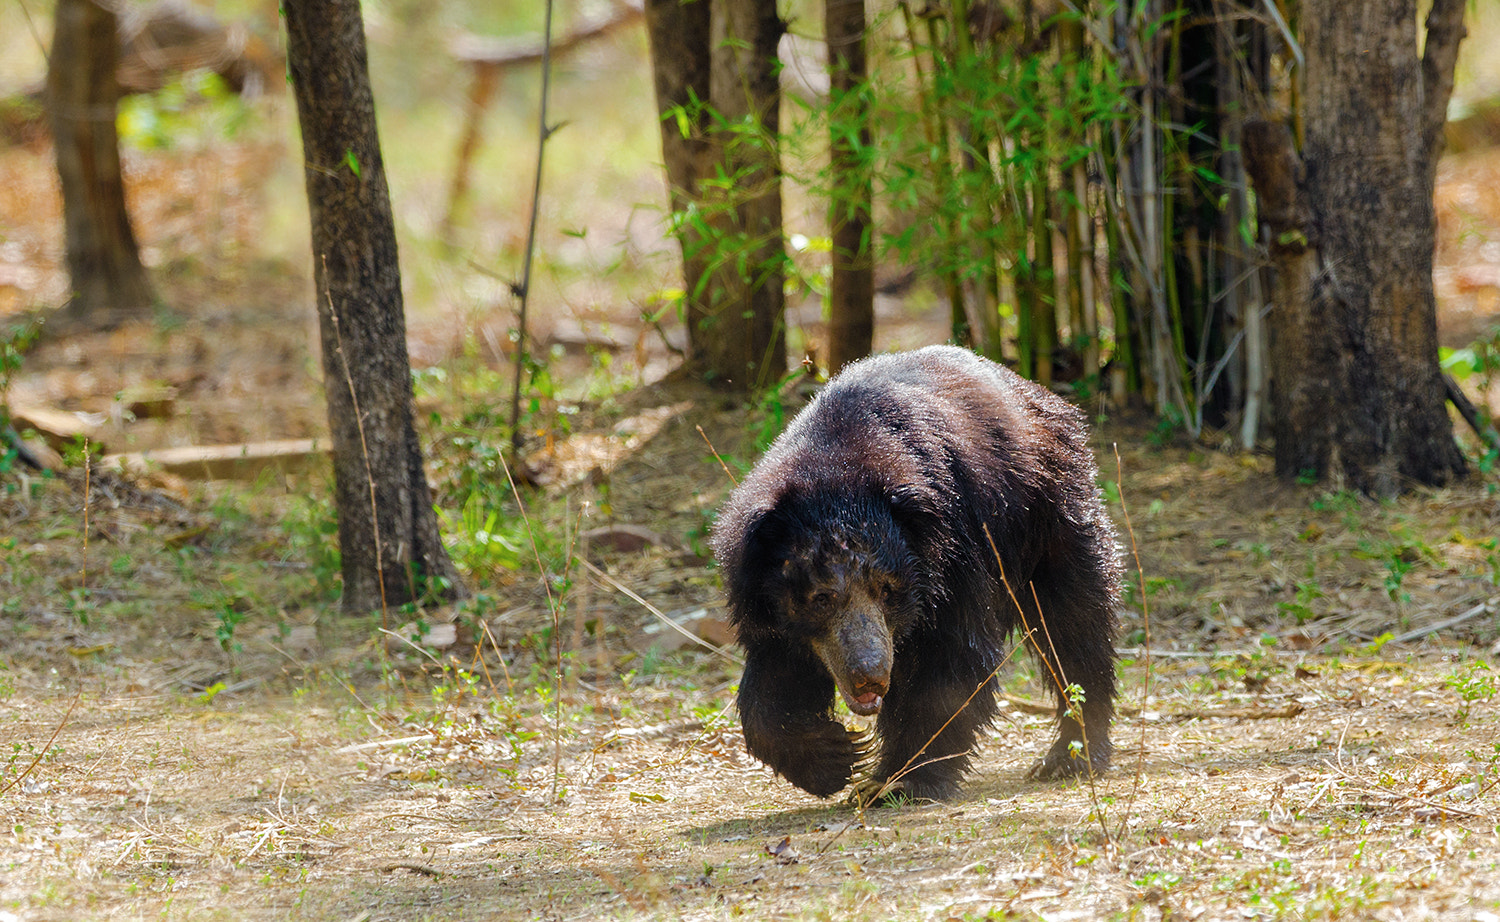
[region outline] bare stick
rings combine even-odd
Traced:
[[[1051,675],[1057,689],[1059,709],[1065,704],[1072,719],[1077,723],[1083,746],[1083,755],[1088,767],[1087,778],[1091,797],[1106,843],[1112,842],[1098,794],[1086,724],[1081,713],[1071,714],[1076,708],[1067,692],[1070,687],[1065,675],[1058,673],[1061,668],[1050,633],[1045,625],[1045,620],[1034,583],[1029,583],[1043,634],[1046,638],[1052,654],[1052,660],[1042,654],[1034,639],[1030,640],[1036,648],[1043,665]],[[1027,622],[1026,616],[1005,573],[1003,562],[987,522],[983,529],[1000,571],[1000,578],[1022,622],[1023,630],[1027,639],[1033,638],[1034,632]]]
[[[880,789],[869,798],[869,803],[877,800],[889,792],[901,777],[922,766],[959,757],[962,753],[957,753],[925,760],[919,763],[916,761],[948,726],[956,719],[1009,661],[1020,645],[1012,648],[995,668],[979,683],[966,699],[902,767],[883,783]]]
[[[71,715],[81,699],[82,693],[81,690],[75,697],[61,722],[57,725],[47,743],[26,768],[18,775],[0,789],[0,796],[4,794],[30,774],[49,751],[61,731],[68,723]]]
[[[1493,448],[1500,448],[1500,434],[1490,422],[1481,418],[1478,410],[1463,391],[1452,375],[1444,373],[1443,378],[1447,398],[1459,412],[1461,416],[1483,443]]]
[[[83,501],[83,541],[82,556],[80,564],[80,604],[87,599],[87,561],[89,526],[89,516],[91,473],[91,460],[88,440],[85,436],[84,445],[84,455],[85,487]]]
[[[553,618],[554,626],[554,640],[556,640],[560,618],[559,602],[553,594],[539,550],[534,532],[524,503],[521,498],[510,468],[502,454],[500,460],[513,496],[521,513],[533,554]],[[557,790],[557,767],[560,763],[560,723],[561,715],[560,686],[562,681],[558,678],[557,713],[554,737],[554,770],[552,779],[550,799],[555,801]],[[550,15],[551,6],[549,1],[548,10]]]
[[[525,363],[527,318],[544,158],[545,145],[554,128],[548,124],[548,106],[551,66],[553,2],[546,0],[545,9],[541,69],[541,94],[539,117],[539,132],[532,201],[522,271],[522,280],[512,289],[519,298],[517,347],[511,406],[511,421],[512,459],[518,459],[521,446],[519,423],[521,383]]]
[[[508,666],[505,661],[503,651],[499,648],[498,643],[487,621],[480,621],[484,633],[496,655],[507,683],[507,692],[513,694],[514,690],[514,685],[508,670]]]
[[[1117,469],[1117,485],[1122,513],[1131,543],[1131,548],[1136,567],[1141,603],[1143,627],[1144,674],[1141,705],[1144,710],[1150,699],[1152,671],[1152,654],[1148,596],[1146,592],[1144,570],[1141,562],[1138,544],[1124,495],[1123,478],[1123,466],[1117,442],[1113,446]],[[1119,835],[1123,837],[1127,830],[1128,820],[1141,787],[1146,747],[1146,721],[1141,721],[1141,742],[1138,748],[1134,785],[1126,802],[1121,821]]]
[[[726,647],[716,646],[687,630],[664,613],[657,607],[586,559],[581,559],[580,564],[592,574],[629,598],[641,605],[662,622],[710,652],[732,662],[743,665],[743,660],[727,651]]]
[[[1480,603],[1462,614],[1428,626],[1412,630],[1394,638],[1395,643],[1407,643],[1464,623],[1494,610],[1493,605],[1498,599],[1493,599],[1489,601]]]
[[[738,486],[738,481],[730,471],[727,465],[705,433],[701,425],[695,427],[700,435],[708,446],[712,454],[719,463],[733,486]]]

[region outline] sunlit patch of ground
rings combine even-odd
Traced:
[[[559,736],[553,710],[534,707],[538,688],[461,693],[451,684],[441,705],[367,689],[359,698],[325,684],[297,697],[222,695],[210,702],[129,689],[103,697],[88,691],[49,747],[69,700],[38,675],[15,683],[0,714],[7,751],[6,829],[0,840],[0,909],[19,919],[168,918],[837,918],[1341,918],[1465,918],[1500,907],[1496,723],[1483,702],[1464,715],[1463,680],[1475,667],[1402,655],[1267,656],[1273,679],[1250,699],[1302,704],[1292,719],[1215,719],[1217,707],[1248,698],[1237,680],[1246,667],[1232,658],[1152,664],[1149,710],[1117,721],[1118,767],[1094,785],[1037,785],[1020,779],[1052,732],[1040,718],[1009,717],[998,725],[963,798],[949,804],[862,811],[805,797],[752,763],[703,666],[675,675],[638,676],[605,692],[565,696]],[[1124,674],[1137,702],[1146,667],[1135,664]]]

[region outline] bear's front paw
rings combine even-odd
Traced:
[[[915,801],[906,791],[906,785],[902,781],[882,780],[872,777],[867,777],[856,783],[848,798],[847,803],[857,808],[902,806]]]
[[[862,732],[852,731],[836,721],[828,721],[806,729],[799,733],[760,740],[751,749],[752,753],[774,768],[776,772],[801,789],[820,797],[831,796],[847,786],[869,753],[870,736]]]

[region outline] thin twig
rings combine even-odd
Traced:
[[[0,788],[0,796],[4,794],[30,774],[50,750],[61,731],[67,724],[82,695],[81,690],[75,697],[60,723],[55,728],[47,743],[25,769],[8,783]]]
[[[541,68],[541,80],[538,145],[531,206],[522,270],[522,279],[514,288],[520,302],[518,312],[516,358],[511,406],[511,421],[512,460],[518,460],[521,446],[521,436],[519,424],[521,385],[526,353],[527,312],[530,298],[532,269],[538,220],[545,147],[553,128],[547,123],[551,68],[553,0],[546,0],[545,8]]]
[[[1125,499],[1123,479],[1123,464],[1117,442],[1112,445],[1116,463],[1116,484],[1127,533],[1130,538],[1132,554],[1135,562],[1142,610],[1144,667],[1141,708],[1145,709],[1151,698],[1152,661],[1151,626],[1149,611],[1149,599],[1146,591],[1144,569],[1141,561],[1138,543]],[[1137,749],[1137,761],[1133,787],[1125,804],[1121,821],[1119,836],[1123,837],[1127,830],[1130,815],[1142,786],[1146,740],[1146,721],[1141,721],[1141,741]]]
[[[1485,815],[1434,802],[1428,799],[1388,788],[1366,785],[1345,769],[1340,758],[1338,765],[1325,758],[1324,763],[1345,781],[1356,785],[1367,794],[1372,793],[1387,795],[1415,803],[1444,813],[1476,819],[1486,819]]]
[[[694,426],[700,435],[708,446],[712,454],[719,463],[733,486],[738,487],[738,482],[717,450],[704,431],[701,425]]]
[[[80,563],[80,587],[79,604],[83,605],[87,599],[87,562],[89,527],[89,517],[91,474],[91,457],[88,438],[84,438],[84,462],[85,484],[83,503],[83,536],[82,555]]]
[[[1480,603],[1469,610],[1459,615],[1425,627],[1412,630],[1394,638],[1393,643],[1407,643],[1461,624],[1492,611],[1492,604],[1495,600]]]
[[[1021,644],[1016,644],[984,679],[979,682],[969,696],[907,761],[898,771],[894,773],[882,784],[881,788],[868,798],[869,803],[880,799],[896,785],[902,777],[920,767],[955,758],[961,757],[965,753],[955,753],[925,760],[919,763],[916,761],[948,726],[964,711],[979,693],[985,689],[1020,648]],[[1027,638],[1023,636],[1023,643]]]
[[[541,580],[555,624],[560,620],[559,603],[552,591],[551,582],[547,576],[533,529],[524,503],[521,498],[509,465],[502,454],[500,459],[507,481],[522,517]],[[559,720],[554,737],[554,765],[558,763],[560,747],[560,699],[558,705]],[[557,775],[553,773],[551,800],[556,801]]]
[[[727,646],[717,646],[692,633],[668,616],[657,607],[586,559],[580,559],[579,563],[594,576],[641,605],[662,622],[710,652],[731,662],[743,665],[743,660],[728,651]]]

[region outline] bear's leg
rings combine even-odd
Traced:
[[[1115,693],[1114,621],[1106,593],[1083,586],[1060,586],[1054,583],[1045,591],[1037,584],[1041,612],[1030,609],[1026,615],[1031,647],[1042,664],[1043,680],[1051,687],[1058,702],[1059,736],[1048,752],[1028,773],[1034,779],[1049,780],[1105,771],[1113,754],[1109,736]]]
[[[922,659],[899,660],[877,724],[882,748],[878,767],[855,795],[862,801],[899,798],[945,800],[956,796],[970,760],[978,730],[992,722],[996,709],[991,669],[975,651],[928,651]]]
[[[808,647],[777,641],[747,644],[747,657],[738,695],[738,705],[748,751],[796,786],[819,797],[831,796],[847,786],[866,753],[867,736],[852,732],[831,716],[835,684],[827,669]]]

